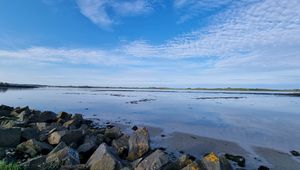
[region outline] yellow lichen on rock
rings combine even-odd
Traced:
[[[218,156],[214,153],[213,152],[204,157],[204,159],[210,162],[217,163],[219,162],[219,160]]]

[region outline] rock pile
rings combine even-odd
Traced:
[[[25,169],[36,170],[53,170],[57,169],[66,170],[84,170],[86,169],[97,170],[158,170],[162,169],[167,170],[228,170],[232,169],[230,162],[226,159],[234,159],[234,157],[226,155],[217,155],[214,153],[206,154],[200,161],[189,155],[183,155],[175,161],[169,158],[169,154],[162,150],[150,148],[150,138],[148,130],[142,127],[134,127],[131,135],[125,134],[117,127],[111,126],[102,127],[94,126],[92,121],[85,119],[79,114],[72,115],[64,112],[58,114],[48,111],[31,110],[29,107],[17,108],[1,105],[0,110],[0,159],[8,163],[16,163],[21,167]]]

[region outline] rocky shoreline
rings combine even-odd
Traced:
[[[0,107],[0,160],[7,164],[12,163],[17,164],[19,169],[28,169],[33,170],[37,169],[52,170],[58,169],[67,170],[83,170],[87,169],[96,170],[115,170],[119,169],[126,170],[156,170],[160,169],[169,170],[198,170],[229,170],[233,169],[232,163],[243,169],[246,161],[242,156],[218,153],[208,153],[199,158],[186,154],[182,154],[179,158],[171,158],[169,154],[162,148],[150,148],[150,136],[147,128],[134,126],[131,134],[126,134],[118,127],[113,125],[97,126],[92,120],[86,119],[80,114],[71,114],[64,112],[56,113],[49,111],[45,111],[33,110],[28,107],[18,108],[2,105]],[[262,166],[258,169],[269,169],[266,167]]]

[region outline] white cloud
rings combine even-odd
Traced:
[[[123,17],[139,15],[143,14],[148,13],[152,10],[153,2],[154,4],[155,0],[130,0],[132,1],[126,0],[123,1],[119,0],[76,0],[77,4],[80,9],[81,13],[88,18],[94,23],[103,28],[109,29],[112,25],[118,23],[118,17]]]

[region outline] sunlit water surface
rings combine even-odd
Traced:
[[[90,118],[96,118],[130,124],[144,124],[162,128],[167,132],[179,131],[197,135],[232,141],[247,147],[253,145],[271,147],[284,150],[296,149],[300,150],[300,97],[268,95],[263,95],[231,93],[223,93],[207,91],[185,91],[181,90],[177,91],[159,90],[138,90],[128,91],[124,90],[71,88],[37,88],[39,89],[19,90],[10,90],[0,92],[0,104],[4,104],[14,106],[29,106],[32,108],[43,110],[49,110],[57,112],[61,111],[65,111],[73,113],[81,113]],[[135,102],[142,99],[152,99],[147,101]],[[219,97],[239,97],[237,98],[217,98]]]

